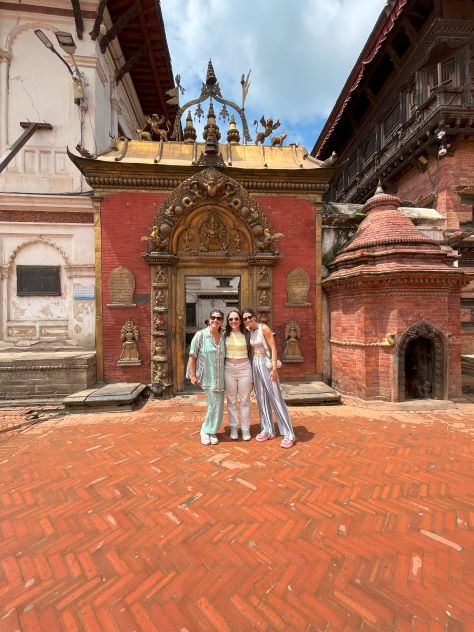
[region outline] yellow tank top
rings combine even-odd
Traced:
[[[247,346],[245,336],[240,332],[232,332],[225,338],[226,352],[226,358],[242,359],[247,358]]]

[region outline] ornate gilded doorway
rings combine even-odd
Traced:
[[[245,189],[234,180],[210,167],[193,176],[180,185],[165,202],[157,213],[149,240],[149,247],[145,259],[152,267],[152,303],[151,380],[153,393],[158,396],[170,396],[183,390],[185,369],[185,320],[186,300],[185,296],[186,276],[240,277],[240,304],[255,306],[263,322],[271,322],[272,298],[272,269],[279,259],[275,244],[278,234],[274,234],[261,210]]]

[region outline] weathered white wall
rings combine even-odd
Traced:
[[[41,9],[47,6],[51,9],[72,12],[70,0],[50,0],[38,4],[39,11],[18,11],[11,2],[8,9],[0,7],[0,156],[4,155],[22,132],[20,121],[46,122],[54,126],[51,131],[37,131],[0,175],[0,211],[5,221],[0,221],[0,349],[28,347],[41,348],[66,348],[71,346],[93,349],[95,345],[95,300],[74,297],[74,287],[81,286],[94,290],[95,280],[94,230],[92,224],[68,222],[66,213],[93,213],[91,199],[82,196],[91,189],[66,155],[66,146],[75,151],[76,144],[81,143],[91,152],[108,147],[119,126],[132,138],[135,128],[143,125],[143,114],[129,74],[116,86],[113,71],[125,61],[116,39],[102,55],[97,41],[91,40],[89,33],[93,27],[93,20],[84,20],[84,37],[80,41],[75,32],[74,18],[54,15]],[[16,265],[59,265],[61,269],[61,297],[18,297],[16,285]],[[76,64],[83,77],[86,100],[84,109],[74,103],[72,79],[66,67],[34,34],[34,29],[41,29],[72,68]],[[73,59],[61,50],[54,33],[59,30],[71,33],[77,46]],[[98,1],[81,0],[81,9],[95,12]],[[57,222],[45,219],[51,211],[63,216]],[[107,11],[103,20],[109,27],[110,21]]]
[[[73,18],[0,9],[0,144],[1,156],[22,133],[21,121],[44,121],[53,125],[53,131],[37,131],[2,174],[2,191],[23,191],[44,193],[85,191],[89,188],[78,171],[66,156],[66,145],[72,150],[80,142],[91,151],[110,145],[110,135],[116,136],[119,122],[126,133],[132,137],[135,128],[143,123],[143,115],[129,75],[116,87],[114,79],[115,62],[120,64],[123,57],[116,39],[103,56],[97,43],[87,35],[94,25],[91,19],[84,22],[84,37],[80,41],[75,34]],[[71,76],[62,62],[33,34],[38,27],[45,33],[68,64],[74,68],[74,60],[83,74],[87,109],[79,107],[74,102]],[[72,33],[77,46],[73,59],[61,51],[54,33],[57,29]],[[71,10],[71,2],[54,2],[59,7]],[[97,3],[82,3],[83,8],[95,8]]]
[[[2,300],[0,323],[0,338],[4,341],[3,348],[51,345],[55,342],[65,347],[93,348],[95,343],[95,302],[89,298],[79,298],[80,292],[78,286],[87,288],[89,296],[93,297],[95,284],[94,247],[93,225],[34,223],[23,223],[20,231],[17,225],[10,222],[0,222],[0,296]],[[18,296],[16,265],[51,265],[60,267],[61,283],[61,296]]]

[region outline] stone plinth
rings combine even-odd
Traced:
[[[32,399],[63,396],[75,391],[89,387],[96,382],[96,352],[60,351],[37,351],[23,351],[21,352],[5,352],[0,354],[0,399]]]

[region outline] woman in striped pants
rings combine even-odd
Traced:
[[[261,431],[255,439],[260,442],[275,439],[275,432],[272,415],[272,408],[275,413],[280,433],[283,437],[280,446],[284,448],[292,448],[295,438],[287,407],[281,392],[277,369],[277,351],[272,331],[267,325],[257,323],[255,310],[246,307],[242,312],[242,318],[245,325],[250,332],[250,341],[253,351],[253,377],[261,424]],[[267,362],[271,362],[271,368],[267,368]]]

